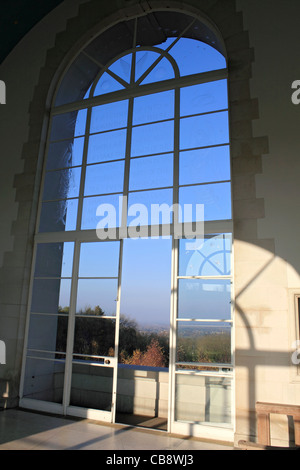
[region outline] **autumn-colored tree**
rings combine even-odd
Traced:
[[[122,364],[127,364],[128,362],[128,356],[125,351],[126,350],[122,350],[119,355],[119,363]]]
[[[158,340],[154,339],[153,339],[147,349],[143,356],[143,365],[145,366],[158,367],[164,367],[166,366],[163,351],[159,344]]]
[[[159,344],[158,339],[152,339],[151,343],[148,346],[144,353],[139,349],[135,349],[131,357],[125,357],[124,351],[121,357],[121,362],[125,364],[146,366],[155,367],[165,367],[166,363],[163,351]]]
[[[128,361],[127,363],[133,365],[143,365],[143,354],[139,349],[134,351],[132,356]]]

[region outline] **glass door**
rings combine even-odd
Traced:
[[[114,422],[116,399],[117,360],[118,348],[118,315],[119,275],[120,241],[115,241],[81,243],[78,264],[78,273],[77,282],[73,294],[76,299],[76,307],[71,328],[72,332],[69,346],[72,351],[69,377],[66,377],[68,401],[67,413],[79,416],[87,416],[104,421]]]
[[[177,274],[174,279],[176,296],[175,302],[173,351],[172,398],[172,432],[194,435],[200,437],[218,437],[231,439],[233,422],[232,417],[233,387],[232,307],[231,234],[216,234],[193,240],[179,240],[177,244],[178,260]]]
[[[38,243],[35,249],[35,262],[32,281],[32,296],[29,307],[28,337],[26,347],[26,359],[23,371],[20,406],[31,408],[43,411],[98,419],[103,421],[114,422],[115,416],[118,343],[119,305],[119,261],[121,254],[121,241],[99,241],[81,242]]]
[[[62,413],[64,396],[64,384],[66,368],[67,346],[67,333],[70,323],[71,311],[70,304],[72,280],[72,273],[74,246],[73,242],[60,242],[52,243],[47,241],[43,243],[39,243],[35,246],[33,270],[31,282],[31,296],[28,308],[29,312],[27,328],[27,337],[25,347],[25,360],[23,366],[20,396],[20,406],[45,411],[52,411],[56,413]]]

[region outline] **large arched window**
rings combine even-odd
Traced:
[[[92,411],[96,418],[114,422],[128,422],[128,416],[141,416],[167,423],[166,429],[187,434],[206,435],[212,424],[226,432],[232,432],[233,346],[231,339],[232,326],[232,263],[230,153],[226,59],[217,33],[204,22],[181,13],[160,11],[119,23],[108,29],[83,48],[62,78],[52,105],[36,235],[32,288],[29,310],[27,350],[23,372],[22,405],[82,416]]]

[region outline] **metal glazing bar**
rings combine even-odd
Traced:
[[[55,107],[50,111],[54,115],[61,114],[69,112],[105,104],[127,99],[133,96],[137,97],[169,90],[176,88],[181,88],[187,86],[221,80],[228,78],[228,70],[225,68],[214,71],[195,74],[162,81],[138,86],[101,95],[91,98]]]
[[[100,62],[96,59],[94,58],[84,51],[81,52],[93,62],[101,68],[102,68],[102,73],[106,72],[107,73],[113,78],[126,88],[130,85],[120,77],[110,70],[109,69],[110,64],[107,66],[105,66]],[[98,78],[98,82],[101,76],[101,74],[100,77]]]
[[[28,354],[26,357],[27,358],[38,360],[48,361],[55,362],[60,362],[65,363],[65,359],[53,358],[49,358],[37,356],[31,355]],[[64,354],[62,353],[57,353],[60,354]]]
[[[176,321],[179,322],[199,322],[208,323],[206,322],[213,323],[228,323],[232,324],[233,320],[232,319],[228,320],[222,319],[197,319],[191,318],[185,319],[181,318],[177,318]]]
[[[83,152],[82,165],[81,177],[80,181],[79,196],[77,216],[76,229],[78,232],[81,228],[81,224],[83,207],[83,200],[85,183],[87,158],[89,142],[89,135],[91,120],[92,109],[88,109],[87,113],[86,122],[86,131],[85,135]]]
[[[116,316],[112,316],[98,315],[93,315],[85,314],[75,313],[75,318],[90,318],[102,320],[116,320]],[[77,352],[76,355],[78,355]]]
[[[162,59],[173,47],[183,36],[192,26],[195,23],[196,19],[194,18],[190,24],[182,31],[180,35],[176,37],[176,38],[164,52],[164,54],[161,54],[154,62],[144,73],[139,79],[136,83],[138,86],[146,77],[158,64]]]
[[[212,280],[230,280],[232,279],[232,275],[222,275],[218,276],[178,276],[178,279],[195,279]]]
[[[81,245],[79,241],[75,241],[73,262],[72,275],[72,279],[73,279],[71,287],[70,302],[69,317],[67,335],[66,360],[66,365],[64,381],[63,394],[63,406],[64,412],[66,415],[66,410],[70,403],[71,381],[72,377],[72,358],[74,342],[75,320],[75,316],[77,300],[78,280],[77,278],[79,270],[80,252]]]

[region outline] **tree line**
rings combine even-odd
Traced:
[[[123,364],[156,367],[169,367],[169,335],[158,332],[141,331],[136,321],[121,314],[119,333],[118,363]],[[98,305],[94,309],[88,308],[80,312],[75,321],[74,344],[73,350],[75,354],[86,356],[115,356],[115,333],[116,319],[105,318],[105,313]],[[225,332],[221,334],[209,333],[205,335],[192,335],[182,332],[177,341],[176,362],[203,363],[212,364],[216,363],[227,364],[231,363],[231,355],[230,334]],[[58,316],[56,351],[65,352],[68,322],[68,316]],[[59,309],[59,313],[68,313],[68,307]]]

